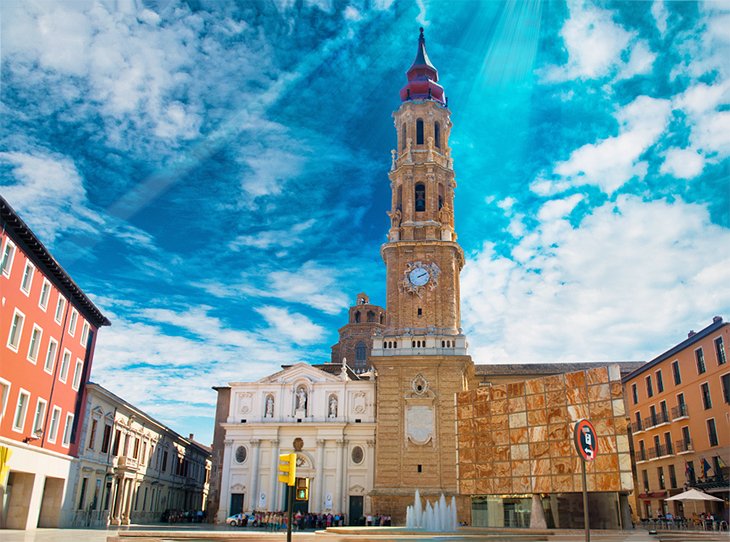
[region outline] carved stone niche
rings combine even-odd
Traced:
[[[404,411],[405,419],[405,433],[407,445],[435,447],[436,412],[435,403],[435,394],[431,391],[429,382],[420,372],[412,379],[410,389],[405,396],[405,407]]]

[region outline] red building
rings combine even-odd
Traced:
[[[57,525],[72,457],[76,455],[76,436],[79,426],[84,387],[90,376],[97,330],[110,322],[86,296],[7,202],[0,196],[0,413],[0,445],[11,452],[0,477],[3,507],[0,511],[0,528],[24,529]]]

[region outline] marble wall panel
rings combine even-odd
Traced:
[[[526,396],[527,409],[530,410],[544,409],[545,405],[545,397],[544,393],[542,394],[535,394]]]
[[[581,490],[580,474],[581,462],[575,450],[573,440],[573,425],[578,419],[587,418],[593,422],[599,438],[599,457],[587,466],[589,490],[596,491],[630,490],[633,485],[624,405],[620,379],[604,367],[530,380],[524,382],[480,388],[460,395],[457,400],[458,418],[457,429],[458,433],[461,491],[475,491],[479,494],[572,492]]]
[[[509,436],[509,431],[501,429],[495,429],[492,434],[492,437],[496,445],[501,445],[508,444],[510,443]]]
[[[512,444],[519,444],[528,442],[528,427],[521,427],[519,428],[513,428],[509,430],[510,442]]]
[[[511,471],[510,475],[514,477],[528,477],[531,473],[531,462],[527,460],[521,461],[515,461],[513,460],[511,464]]]
[[[527,428],[530,442],[544,441],[548,441],[548,434],[546,425],[532,425]]]
[[[526,394],[544,394],[545,388],[544,379],[534,379],[525,381],[525,390]]]
[[[491,415],[503,415],[508,413],[508,402],[505,398],[500,400],[494,400],[490,405]]]
[[[531,482],[531,478],[528,476],[518,476],[512,478],[512,489],[514,493],[520,494],[531,493],[532,491]]]
[[[572,492],[577,490],[574,487],[573,479],[573,475],[563,475],[559,476],[554,476],[552,479],[552,490],[558,492]]]
[[[543,378],[544,384],[546,391],[555,390],[564,390],[565,386],[565,382],[564,375],[552,375],[547,377]]]
[[[527,426],[527,412],[517,412],[509,415],[509,426],[518,428]]]
[[[590,416],[591,420],[597,421],[601,419],[613,419],[613,409],[612,402],[608,400],[604,401],[591,402],[589,405],[590,409]]]
[[[612,381],[610,384],[611,396],[614,399],[623,398],[623,389],[621,381],[615,382]]]
[[[544,458],[545,456],[549,456],[549,442],[529,442],[530,454],[530,459]]]
[[[475,412],[475,416],[478,418],[485,417],[490,415],[490,406],[488,402],[484,401],[485,402],[478,402],[474,404]]]
[[[460,478],[468,479],[466,478],[472,479],[477,477],[477,471],[476,466],[472,463],[462,462],[460,456],[459,473]]]
[[[508,396],[515,397],[525,395],[525,390],[526,388],[524,380],[523,382],[513,383],[508,384],[507,387]]]
[[[589,411],[588,404],[571,404],[570,401],[567,407],[568,416],[569,416],[571,420],[578,420],[590,417],[589,416]]]
[[[528,425],[543,425],[547,423],[547,414],[546,409],[542,408],[538,410],[528,410]]]
[[[492,388],[492,400],[495,401],[508,398],[507,389],[507,385],[493,385]]]
[[[585,372],[581,371],[577,371],[579,372],[567,373],[565,375],[565,382],[566,388],[570,389],[577,388],[585,388],[586,384],[586,377]]]
[[[520,396],[518,397],[510,398],[508,406],[510,413],[515,413],[527,410],[526,409],[526,400],[524,396]]]
[[[460,464],[468,464],[473,463],[476,459],[476,448],[465,448],[459,447],[459,460]]]
[[[609,383],[594,385],[588,387],[588,398],[590,402],[609,400],[612,398]]]
[[[522,444],[516,444],[511,446],[511,458],[513,461],[520,460],[525,460],[529,459],[529,445],[526,443]]]
[[[495,461],[509,461],[510,457],[510,446],[495,446],[494,450],[493,459]]]
[[[557,458],[553,458],[550,460],[551,466],[551,474],[556,475],[575,474],[575,467],[573,459],[569,457],[561,457]]]
[[[567,404],[576,406],[580,404],[588,402],[587,396],[588,397],[585,387],[575,388],[567,388],[565,391]]]
[[[586,382],[590,387],[590,385],[606,383],[609,381],[608,376],[608,371],[606,367],[597,367],[599,368],[590,369],[585,371],[586,375]]]

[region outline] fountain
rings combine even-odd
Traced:
[[[431,532],[452,532],[456,530],[457,526],[457,520],[456,501],[452,495],[451,503],[447,504],[445,496],[442,494],[432,507],[430,501],[426,501],[426,505],[425,509],[422,508],[419,491],[416,489],[414,504],[413,506],[408,506],[406,512],[406,527],[413,529],[421,529]]]

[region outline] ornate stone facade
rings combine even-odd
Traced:
[[[302,507],[311,512],[345,513],[349,521],[351,514],[359,516],[370,511],[369,492],[373,486],[375,425],[375,382],[368,377],[361,378],[345,365],[339,364],[312,365],[299,363],[255,382],[231,383],[228,388],[216,388],[231,400],[218,404],[227,411],[215,417],[224,420],[220,425],[224,435],[220,469],[221,477],[216,519],[220,522],[233,513],[244,511],[276,511],[285,509],[285,488],[277,479],[279,454],[295,452],[294,439],[302,439],[302,447],[297,451],[299,458],[297,477],[310,479],[310,499]]]

